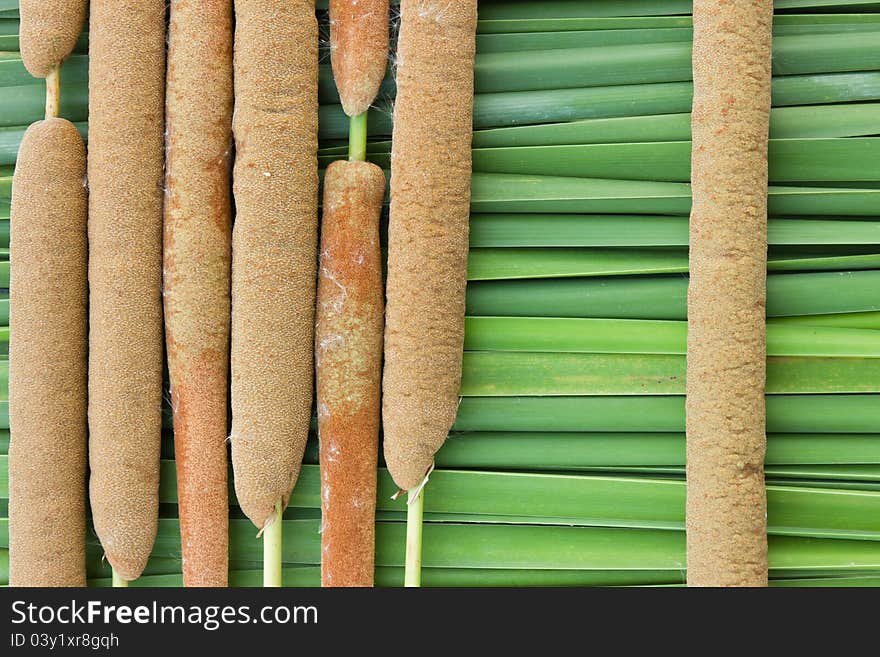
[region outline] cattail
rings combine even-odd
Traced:
[[[227,404],[230,303],[230,162],[232,105],[232,5],[230,0],[212,0],[200,3],[172,0],[170,10],[166,105],[166,181],[164,219],[164,298],[166,342],[173,416],[184,585],[190,586],[226,586],[228,565]]]
[[[233,234],[231,380],[233,426],[231,438],[236,494],[244,512],[260,529],[273,522],[279,500],[283,508],[296,481],[307,438],[313,397],[313,356],[317,223],[318,32],[313,3],[300,0],[279,3],[268,0],[236,0],[234,129],[236,148],[233,183],[237,214]]]
[[[334,77],[343,109],[349,117],[365,113],[375,98],[386,73],[389,41],[389,0],[329,0],[331,63]]]
[[[29,73],[38,78],[44,78],[71,53],[82,30],[87,13],[88,0],[19,0],[20,28],[20,49],[23,62]]]
[[[477,1],[451,3],[434,0],[403,0],[401,10],[392,158],[383,398],[384,451],[388,467],[398,487],[411,489],[423,481],[456,416],[461,375],[470,194],[473,75]]]
[[[766,497],[763,467],[765,451],[765,312],[767,252],[767,148],[770,103],[772,2],[767,0],[721,3],[698,0],[694,5],[694,79],[692,179],[693,201],[690,228],[690,285],[688,293],[687,410],[687,572],[689,585],[706,586],[737,585],[767,585]]]
[[[10,586],[85,586],[86,370],[87,320],[86,161],[85,147],[75,127],[65,119],[51,118],[30,125],[21,143],[14,177],[11,216],[11,250],[10,325],[15,337],[10,343],[9,402],[11,441],[9,452]]]
[[[315,346],[322,491],[322,582],[324,586],[373,586],[376,485],[383,329],[383,295],[381,254],[379,244],[379,219],[385,192],[385,177],[381,169],[372,163],[338,161],[328,166],[325,177]]]
[[[136,579],[144,569],[157,529],[162,380],[162,191],[164,144],[165,1],[153,0],[134,3],[109,0],[92,0],[90,17],[89,110],[89,281],[90,291],[89,356],[89,432],[90,496],[94,525],[107,558],[122,581]]]

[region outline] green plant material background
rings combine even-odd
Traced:
[[[424,586],[580,586],[681,585],[685,579],[684,515],[684,397],[690,142],[690,4],[689,0],[482,1],[475,74],[474,169],[465,354],[460,415],[438,457],[425,500]],[[776,0],[770,154],[768,318],[768,484],[771,586],[880,586],[880,136],[880,3],[861,0]],[[0,584],[8,581],[7,523],[9,206],[13,165],[25,127],[43,116],[44,86],[25,72],[18,50],[17,1],[0,0],[0,377]],[[284,524],[284,584],[315,587],[320,581],[318,438],[312,436]],[[181,586],[171,411],[165,409],[159,536],[140,586]],[[383,467],[378,494],[376,584],[402,585],[405,507]],[[230,492],[231,585],[260,586],[261,544]],[[344,157],[348,126],[326,61],[320,73],[320,164]],[[87,31],[62,69],[62,112],[87,137]],[[388,168],[394,84],[389,72],[370,117],[368,159]],[[89,583],[107,587],[110,574],[95,537],[89,537]],[[326,38],[326,2],[317,3]]]

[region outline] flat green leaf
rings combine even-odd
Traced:
[[[880,330],[880,312],[863,312],[817,315],[781,317],[769,320],[769,324],[799,326],[822,327],[832,327]]]
[[[503,352],[537,352],[639,354],[686,354],[686,321],[639,320],[590,318],[515,317],[466,316],[465,348],[470,351]],[[767,325],[767,352],[769,356],[794,356],[868,358],[880,358],[880,330],[831,326],[810,326],[807,320],[787,323],[772,320]]]
[[[689,241],[687,217],[636,215],[530,214],[473,214],[470,223],[470,244],[472,248],[503,247],[624,247],[686,246]],[[771,246],[784,245],[880,245],[880,222],[860,220],[771,218],[768,225],[768,241]]]
[[[658,115],[618,117],[479,130],[474,132],[473,141],[474,149],[489,148],[584,144],[642,142],[689,141],[691,137],[690,113]],[[771,110],[770,135],[775,139],[848,137],[880,134],[880,121],[875,103],[853,103],[851,104],[813,105],[801,107],[776,107]]]
[[[682,320],[686,318],[686,296],[688,279],[684,276],[634,276],[626,277],[557,279],[550,281],[541,280],[479,281],[469,283],[467,291],[467,314],[482,316],[564,317]],[[769,317],[875,311],[880,310],[880,270],[869,271],[772,274],[767,277],[767,313]]]
[[[627,249],[522,248],[479,248],[470,250],[468,264],[468,281],[613,276],[685,273],[689,270],[687,250],[680,249],[658,248]],[[771,251],[768,263],[768,271],[796,271],[863,270],[880,268],[880,253],[861,253],[821,256]]]
[[[657,181],[686,182],[690,181],[691,141],[591,144],[495,148],[481,148],[473,150],[473,171],[489,173]],[[776,183],[839,181],[854,182],[880,180],[880,138],[847,138],[843,139],[772,139],[769,144],[769,180]]]
[[[437,467],[503,470],[517,470],[574,471],[603,466],[618,468],[622,466],[685,466],[685,433],[569,432],[491,432],[464,432],[451,434],[436,456]],[[768,434],[767,454],[765,462],[768,466],[784,465],[789,466],[838,464],[843,465],[870,464],[880,462],[880,436],[876,434],[805,434]]]
[[[476,213],[586,213],[609,214],[688,214],[691,206],[690,185],[686,183],[619,180],[491,173],[474,173],[472,177],[471,210]],[[768,191],[768,211],[772,214],[812,216],[822,215],[837,216],[873,216],[880,200],[880,189],[806,186],[771,186]]]
[[[684,432],[684,396],[608,396],[601,397],[462,397],[453,431],[521,431]],[[767,397],[767,431],[782,433],[874,433],[880,424],[880,395],[867,394],[863,395],[771,395]]]
[[[460,393],[461,397],[509,396],[622,395],[681,395],[685,394],[686,364],[684,355],[656,354],[613,354],[522,352],[465,352],[463,362],[463,372]],[[820,358],[770,357],[767,361],[766,393],[771,394],[805,394],[880,393],[880,358]]]

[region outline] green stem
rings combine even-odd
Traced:
[[[274,519],[264,527],[263,534],[263,587],[282,587],[282,502],[279,498],[275,505]]]
[[[367,130],[367,112],[351,117],[349,123],[349,161],[362,161],[366,160]]]
[[[420,587],[422,538],[424,498],[424,487],[416,488],[408,491],[406,542],[405,571],[404,587]]]
[[[112,587],[117,588],[124,588],[128,587],[129,583],[118,575],[117,571],[114,569],[112,569]]]

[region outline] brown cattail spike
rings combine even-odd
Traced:
[[[355,116],[366,111],[375,99],[385,75],[388,58],[389,36],[389,0],[329,0],[331,65],[343,109],[348,116]]]
[[[165,0],[126,2],[115,0],[92,0],[90,26],[89,150],[88,154],[90,327],[89,344],[89,430],[90,495],[94,525],[107,558],[121,579],[135,580],[145,567],[157,531],[162,380],[162,216],[164,143]]]
[[[65,119],[50,119],[32,124],[22,140],[13,181],[11,217],[11,252],[10,321],[13,338],[10,345],[9,404],[11,439],[9,451],[9,585],[14,586],[86,586],[85,545],[87,275],[85,148],[77,129]]]
[[[232,108],[232,8],[230,0],[171,0],[166,103],[166,182],[164,240],[164,300],[167,350],[173,418],[184,581],[185,586],[226,586],[228,565],[227,404],[230,303],[230,165]]]
[[[278,499],[285,505],[297,478],[307,438],[313,397],[314,315],[317,233],[318,30],[313,1],[295,0],[280,3],[273,0],[235,0],[236,20],[234,56],[236,157],[233,188],[237,212],[233,236],[231,384],[233,424],[231,438],[236,493],[243,512],[261,529],[272,515]]]
[[[325,176],[316,329],[317,398],[322,488],[322,585],[327,586],[373,586],[376,489],[383,329],[383,294],[381,253],[379,243],[379,220],[385,192],[385,177],[381,169],[372,163],[336,161],[328,166]]]
[[[88,0],[19,0],[20,26],[20,47],[22,59],[29,73],[35,77],[44,78],[71,53],[82,30],[87,13]]]
[[[765,312],[767,249],[767,146],[770,104],[772,0],[747,0],[723,3],[701,0],[694,3],[694,79],[692,180],[693,196],[690,239],[690,283],[688,300],[687,405],[687,583],[697,586],[765,586],[767,582],[766,499],[763,468],[765,449]]]
[[[421,483],[456,416],[461,373],[469,219],[474,54],[477,1],[403,0],[398,52],[397,91],[394,120],[389,239],[383,411],[385,457],[394,480],[400,488],[409,489]]]

